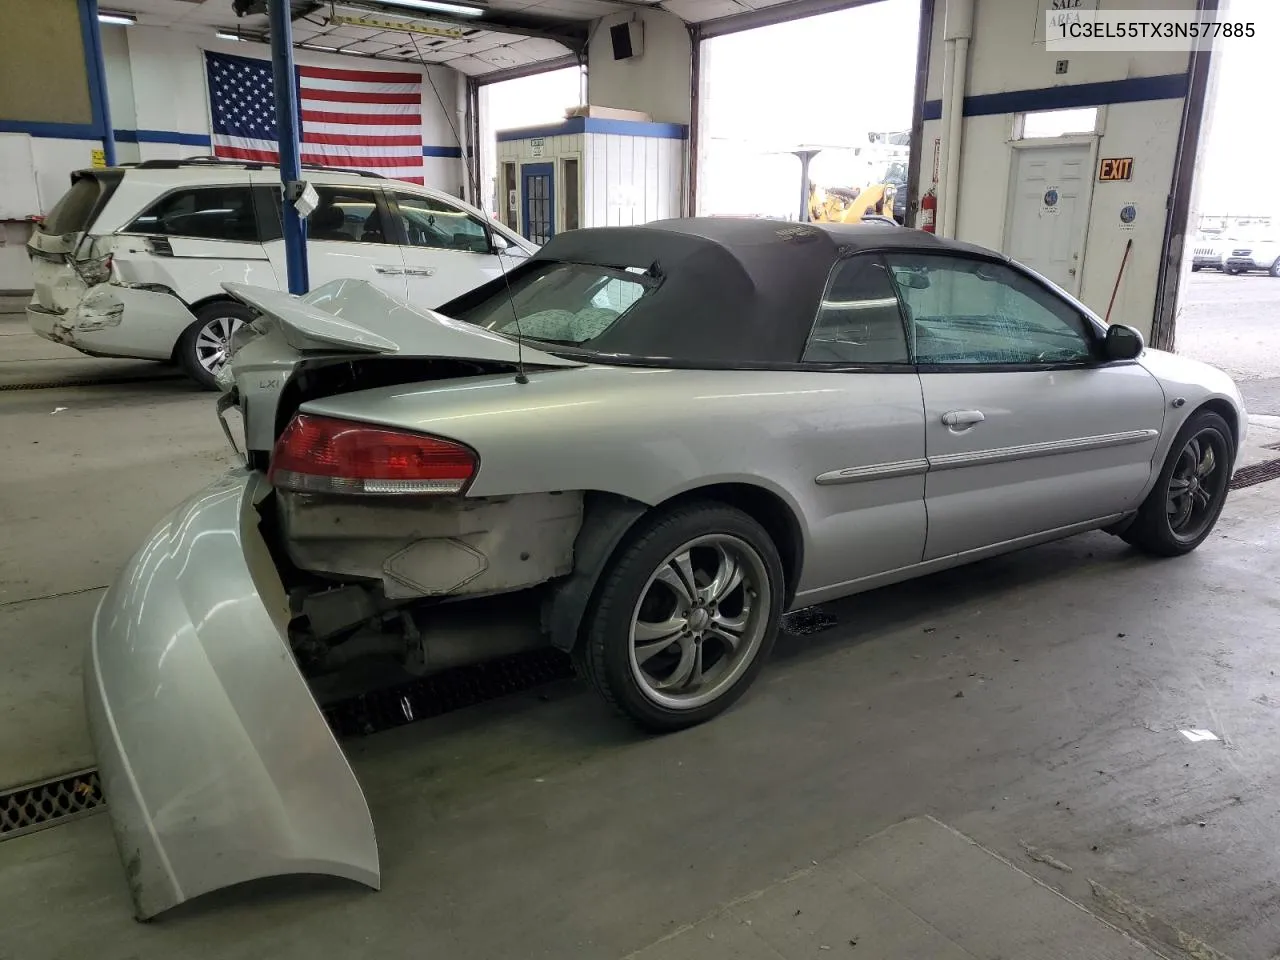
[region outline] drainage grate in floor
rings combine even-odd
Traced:
[[[1235,490],[1251,486],[1280,478],[1280,458],[1278,458],[1247,466],[1237,469],[1230,484],[1230,489]]]
[[[0,794],[0,841],[59,824],[95,811],[103,806],[104,801],[97,770],[87,769],[62,777],[11,789]]]
[[[323,712],[335,734],[340,737],[366,735],[432,717],[574,676],[569,657],[561,651],[549,648],[522,653],[487,663],[458,668],[389,688],[348,698],[325,706]]]

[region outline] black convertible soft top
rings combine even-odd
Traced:
[[[548,262],[568,262],[621,268],[650,268],[661,282],[604,334],[586,346],[592,352],[710,366],[748,366],[798,362],[802,354],[832,268],[838,260],[864,250],[958,250],[1001,259],[1000,255],[965,244],[940,240],[926,232],[879,224],[815,224],[751,218],[691,218],[660,221],[638,226],[581,229],[557,235],[527,261],[509,271],[507,278],[492,281],[439,308],[442,313],[461,316],[492,297],[505,296],[508,282],[516,286],[525,275],[545,269]]]

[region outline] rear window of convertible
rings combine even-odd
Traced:
[[[563,345],[589,345],[605,333],[658,284],[642,267],[617,268],[562,262],[552,263],[513,282],[508,296],[505,292],[479,304],[458,318],[505,335]]]

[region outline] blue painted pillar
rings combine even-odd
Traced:
[[[81,10],[83,19],[82,33],[85,43],[86,65],[90,81],[91,98],[96,114],[95,120],[101,127],[104,158],[106,166],[113,167],[117,165],[116,146],[108,96],[103,49],[101,41],[101,25],[98,20],[99,5],[97,0],[84,0]]]
[[[282,199],[283,227],[289,293],[298,295],[309,291],[305,229],[303,221],[293,204],[288,185],[301,181],[299,104],[293,53],[290,8],[289,0],[268,0],[268,9],[282,187],[285,191]]]

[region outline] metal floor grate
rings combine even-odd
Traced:
[[[1235,490],[1251,486],[1280,478],[1280,458],[1278,458],[1247,466],[1237,469],[1230,484],[1230,489]]]
[[[0,841],[59,824],[95,811],[105,803],[96,769],[87,769],[62,777],[10,789],[0,793]]]

